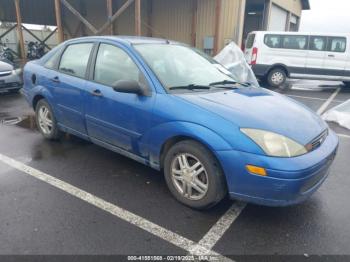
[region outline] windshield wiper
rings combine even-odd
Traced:
[[[214,86],[218,88],[228,88],[224,86],[227,85],[241,85],[247,87],[252,85],[248,82],[241,83],[241,82],[226,80],[222,80],[224,81],[214,82],[208,85],[213,86]]]
[[[193,90],[198,89],[203,90],[207,90],[211,88],[210,86],[203,85],[199,85],[191,84],[190,85],[178,86],[174,86],[169,88],[169,90],[177,90],[182,89]]]

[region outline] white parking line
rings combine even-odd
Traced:
[[[317,114],[321,115],[326,110],[330,104],[338,94],[340,92],[341,88],[340,87],[335,90],[335,91],[319,109],[318,108]]]
[[[341,137],[350,139],[350,136],[349,135],[341,134],[337,133],[338,136]]]
[[[326,101],[329,99],[327,98],[328,99],[322,98],[310,97],[306,96],[292,95],[286,94],[286,96],[291,97],[306,99],[315,100],[322,101]],[[333,102],[342,103],[346,101],[338,100],[333,100]]]
[[[226,212],[215,224],[198,243],[200,247],[204,247],[207,249],[211,250],[214,246],[221,238],[240,214],[243,209],[245,208],[246,204],[247,203],[239,202],[235,202]]]
[[[176,233],[166,229],[146,219],[124,209],[102,199],[89,193],[70,184],[38,170],[33,168],[7,156],[0,154],[0,161],[11,167],[27,174],[67,193],[88,203],[113,215],[158,237],[168,242],[189,252],[195,246],[200,255],[204,254],[207,255],[211,255],[219,257],[220,261],[232,261],[213,251],[201,246],[197,243],[182,236]]]

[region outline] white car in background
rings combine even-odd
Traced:
[[[273,87],[277,87],[283,85],[287,78],[326,80],[342,81],[346,86],[350,86],[350,34],[323,34],[317,33],[283,32],[255,31],[249,34],[247,39],[244,53],[246,59],[251,66],[256,76],[260,79],[267,80],[268,84]]]
[[[21,89],[22,85],[21,69],[15,69],[15,68],[12,64],[2,61],[0,61],[0,93],[7,92],[17,92]]]

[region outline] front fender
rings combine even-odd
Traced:
[[[149,156],[150,162],[152,166],[160,166],[161,149],[166,142],[170,139],[176,137],[182,136],[190,138],[199,142],[203,144],[207,147],[214,153],[216,151],[220,151],[231,150],[232,146],[223,138],[217,134],[213,131],[203,126],[189,122],[178,121],[174,121],[161,124],[150,130],[147,135],[143,138],[149,149]]]

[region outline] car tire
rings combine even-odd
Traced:
[[[205,147],[199,143],[191,140],[186,140],[178,143],[171,147],[167,153],[164,160],[164,174],[167,185],[170,191],[177,200],[183,204],[192,208],[199,209],[206,209],[213,206],[223,199],[227,192],[225,177],[219,163],[210,151]]]
[[[343,83],[346,88],[350,88],[350,82],[344,81]]]
[[[54,118],[53,110],[45,99],[42,99],[38,101],[38,102],[35,109],[36,119],[36,123],[37,127],[40,132],[46,139],[51,140],[55,140],[59,139],[62,135],[62,133],[58,128],[56,120],[55,116]]]
[[[286,82],[287,78],[286,72],[281,68],[275,68],[270,71],[267,77],[267,79],[269,86],[276,88],[281,86]]]

